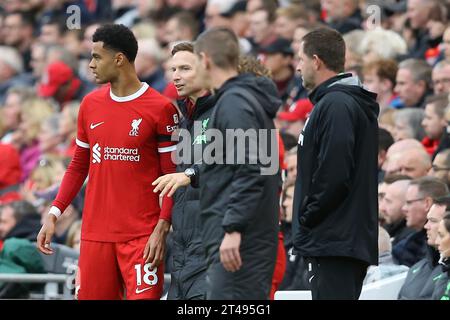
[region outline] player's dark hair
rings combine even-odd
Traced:
[[[130,29],[123,25],[113,24],[106,24],[99,27],[95,32],[93,36],[93,42],[103,42],[103,48],[123,53],[127,58],[130,62],[134,62],[137,54],[138,48],[138,44],[136,39],[133,33]]]

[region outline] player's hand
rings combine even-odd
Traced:
[[[187,186],[191,183],[191,179],[183,173],[182,172],[178,173],[174,173],[165,175],[160,177],[153,182],[151,185],[156,186],[153,191],[155,193],[161,191],[159,197],[163,197],[166,193],[168,197],[171,197],[179,187]]]
[[[242,265],[242,263],[239,250],[241,241],[241,233],[237,232],[230,233],[226,233],[220,247],[220,259],[225,269],[226,270],[232,272],[238,271]]]
[[[145,247],[144,252],[143,258],[145,259],[145,264],[150,263],[150,268],[158,267],[164,260],[165,249],[166,245],[166,238],[170,228],[170,224],[167,220],[160,219],[157,225],[154,230],[150,236],[148,241]]]
[[[47,255],[53,254],[53,250],[50,246],[51,240],[55,232],[55,227],[57,219],[57,217],[56,216],[52,214],[48,214],[45,219],[45,221],[37,237],[37,248],[43,253]]]

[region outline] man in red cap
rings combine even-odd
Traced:
[[[47,66],[46,70],[38,87],[38,94],[43,98],[53,97],[61,106],[67,102],[74,100],[81,100],[90,90],[84,86],[83,82],[75,75],[73,71],[68,65],[61,61],[55,61]]]
[[[278,119],[281,120],[281,127],[288,133],[296,137],[298,137],[302,130],[306,120],[308,118],[309,114],[312,110],[313,106],[311,102],[307,99],[301,99],[296,102],[292,104],[288,111],[283,111],[278,114]]]

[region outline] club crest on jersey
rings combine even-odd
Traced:
[[[138,132],[140,123],[142,122],[142,118],[138,119],[136,119],[132,120],[131,125],[132,128],[129,133],[129,136],[138,136],[139,134]]]

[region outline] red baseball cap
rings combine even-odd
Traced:
[[[74,78],[74,74],[72,69],[68,65],[61,61],[57,61],[48,65],[45,72],[43,76],[42,82],[38,85],[38,92],[40,96],[45,97],[50,97],[54,96],[59,88]]]
[[[290,106],[289,111],[281,112],[278,114],[278,118],[281,120],[292,122],[302,120],[306,120],[306,119],[313,108],[313,104],[311,103],[309,99],[300,99]]]

